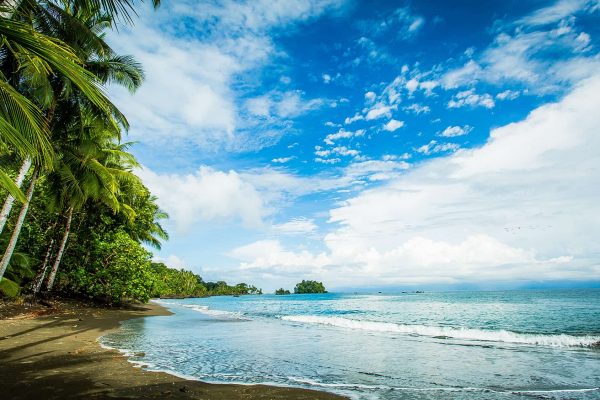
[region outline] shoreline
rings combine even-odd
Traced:
[[[45,399],[99,398],[190,399],[341,399],[345,398],[331,393],[299,388],[263,385],[235,384],[218,384],[186,379],[166,372],[149,371],[130,362],[125,354],[116,349],[102,347],[99,338],[119,328],[121,322],[134,318],[171,315],[170,310],[155,302],[123,309],[100,308],[74,303],[66,303],[57,310],[32,311],[0,320],[0,369],[3,375],[3,392],[9,399],[38,400],[42,394]]]

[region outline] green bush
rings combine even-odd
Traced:
[[[150,298],[154,284],[154,275],[151,269],[151,254],[121,229],[114,232],[108,233],[95,240],[93,247],[92,261],[90,265],[80,265],[68,275],[68,284],[73,291],[85,296],[112,304],[118,304],[128,300],[133,300],[145,302]]]

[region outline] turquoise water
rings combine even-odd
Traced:
[[[265,383],[305,387],[339,393],[358,399],[600,399],[600,317],[600,290],[543,290],[488,292],[458,292],[386,295],[331,294],[313,295],[221,297],[160,301],[176,314],[166,317],[155,317],[126,321],[120,331],[102,338],[103,344],[134,354],[144,352],[143,356],[130,358],[150,369],[167,371],[188,377],[214,382]]]

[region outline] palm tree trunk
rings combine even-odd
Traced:
[[[10,214],[12,207],[14,203],[15,199],[12,195],[8,194],[1,211],[0,212],[0,234],[1,234]],[[28,157],[24,161],[20,169],[19,173],[15,182],[16,186],[20,188],[24,179],[30,168],[32,163],[32,159]]]
[[[56,258],[51,271],[48,278],[46,290],[50,292],[54,284],[55,279],[66,245],[70,231],[71,224],[73,212],[73,207],[70,207],[68,211],[67,219],[65,228],[62,240],[60,245],[58,251]]]
[[[0,280],[1,280],[9,264],[16,245],[24,221],[32,198],[39,172],[37,166],[31,178],[26,195],[26,202],[24,203],[18,216],[16,224],[10,239],[8,245],[0,262]]]
[[[48,264],[52,254],[52,251],[55,240],[56,239],[52,238],[49,245],[42,265],[40,270],[36,276],[32,284],[31,289],[33,292],[34,296],[39,293],[46,274],[48,268]]]

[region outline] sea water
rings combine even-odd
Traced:
[[[600,399],[600,289],[581,290],[526,290],[522,291],[367,294],[272,295],[171,300],[159,301],[173,312],[172,316],[143,318],[126,321],[120,330],[102,338],[103,344],[138,356],[130,359],[153,370],[161,370],[205,381],[252,384],[261,383],[309,388],[333,392],[361,399]]]

